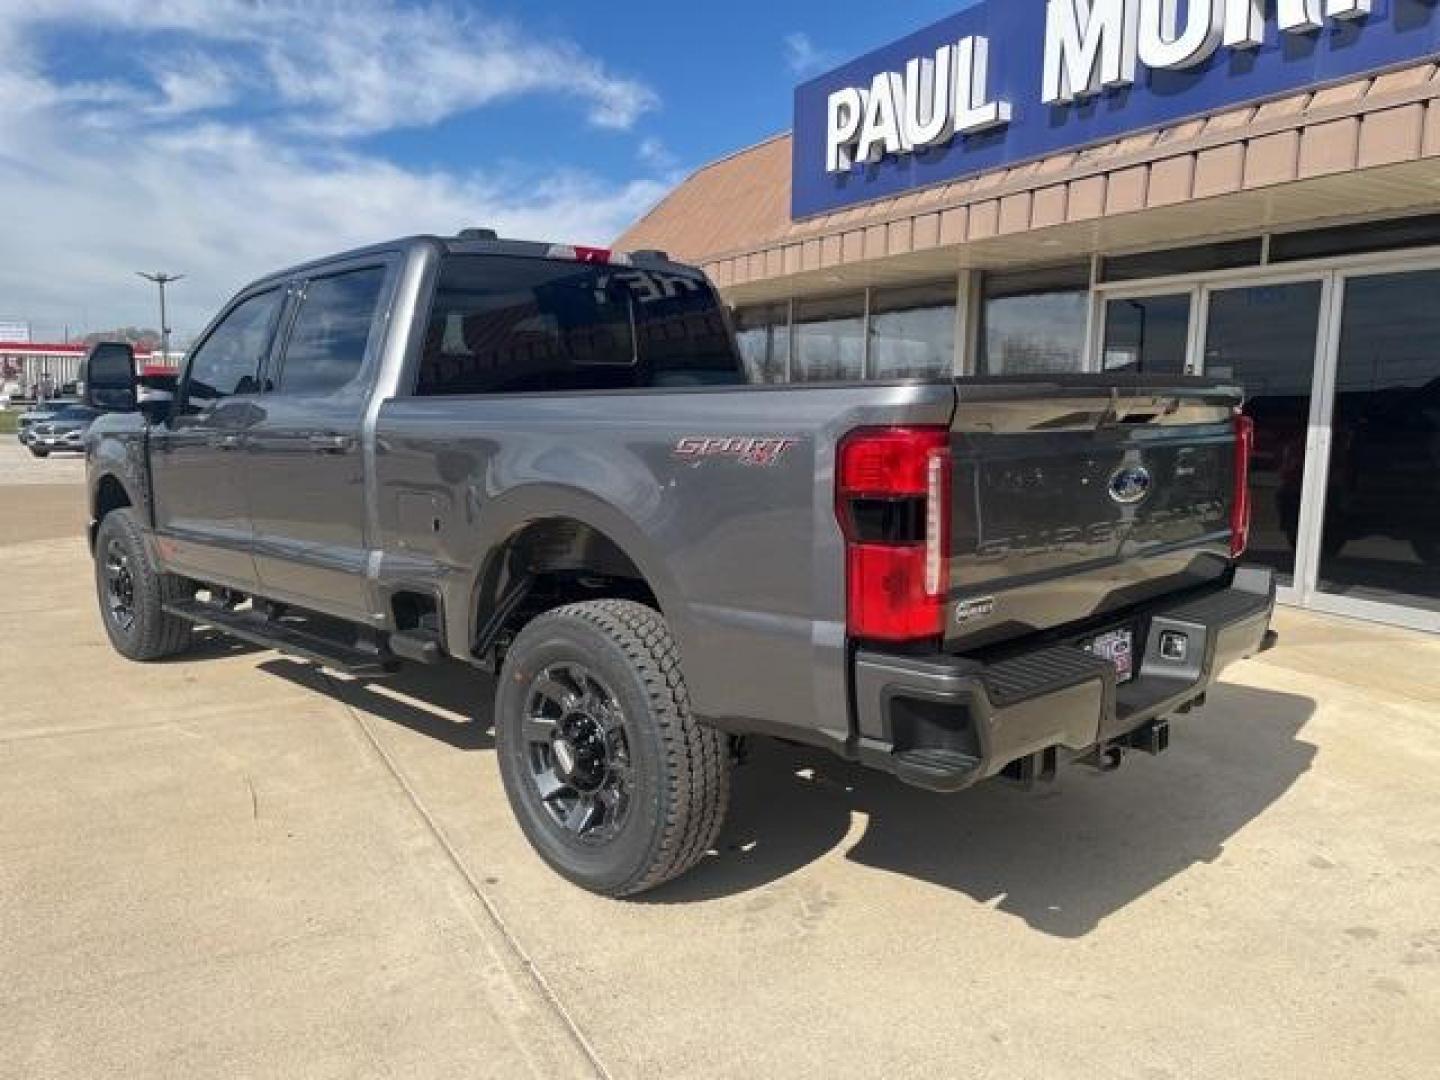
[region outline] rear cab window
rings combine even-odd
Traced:
[[[387,276],[387,266],[375,265],[314,278],[306,283],[286,345],[275,388],[285,394],[328,394],[352,384],[363,371]]]
[[[448,255],[442,261],[422,349],[415,393],[424,396],[737,385],[747,381],[725,308],[703,276],[671,270],[499,255]]]

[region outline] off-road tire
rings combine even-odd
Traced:
[[[97,594],[102,621],[112,645],[122,655],[134,661],[154,661],[184,652],[192,643],[192,624],[163,611],[164,603],[194,597],[195,585],[186,579],[162,572],[155,566],[134,510],[123,508],[112,511],[102,521],[97,532],[94,557]],[[106,556],[114,544],[127,557],[133,589],[133,620],[126,628],[111,610]]]
[[[660,613],[630,601],[607,600],[570,605],[541,615],[525,626],[506,655],[496,696],[497,752],[506,793],[522,831],[540,856],[558,873],[587,890],[610,897],[628,897],[650,890],[688,871],[713,848],[723,825],[730,794],[730,761],[727,736],[693,718],[677,645]],[[557,822],[541,797],[532,761],[533,742],[523,731],[533,685],[540,673],[565,664],[583,665],[613,691],[629,750],[628,813],[611,839],[589,844]]]

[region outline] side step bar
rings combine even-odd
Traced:
[[[231,636],[358,678],[378,678],[392,674],[395,669],[394,659],[378,651],[344,643],[328,637],[308,632],[301,627],[276,621],[257,611],[237,611],[196,600],[168,602],[163,608],[167,613],[194,623],[211,626]]]

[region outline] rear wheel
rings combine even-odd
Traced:
[[[128,508],[111,511],[100,524],[95,543],[95,567],[97,591],[103,624],[114,648],[127,658],[139,661],[156,660],[185,651],[192,641],[191,624],[162,610],[165,603],[194,596],[194,585],[183,578],[161,572],[152,561],[135,513]]]
[[[676,646],[662,617],[650,608],[628,601],[602,601],[573,605],[542,615],[526,626],[506,656],[496,703],[498,757],[506,792],[519,824],[536,851],[560,874],[590,891],[617,897],[639,894],[687,871],[712,848],[722,825],[729,798],[729,756],[725,736],[693,719]]]

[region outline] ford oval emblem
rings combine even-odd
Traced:
[[[1108,491],[1111,499],[1118,504],[1128,506],[1140,503],[1149,495],[1153,481],[1152,474],[1145,467],[1137,465],[1128,465],[1117,469],[1109,478]]]

